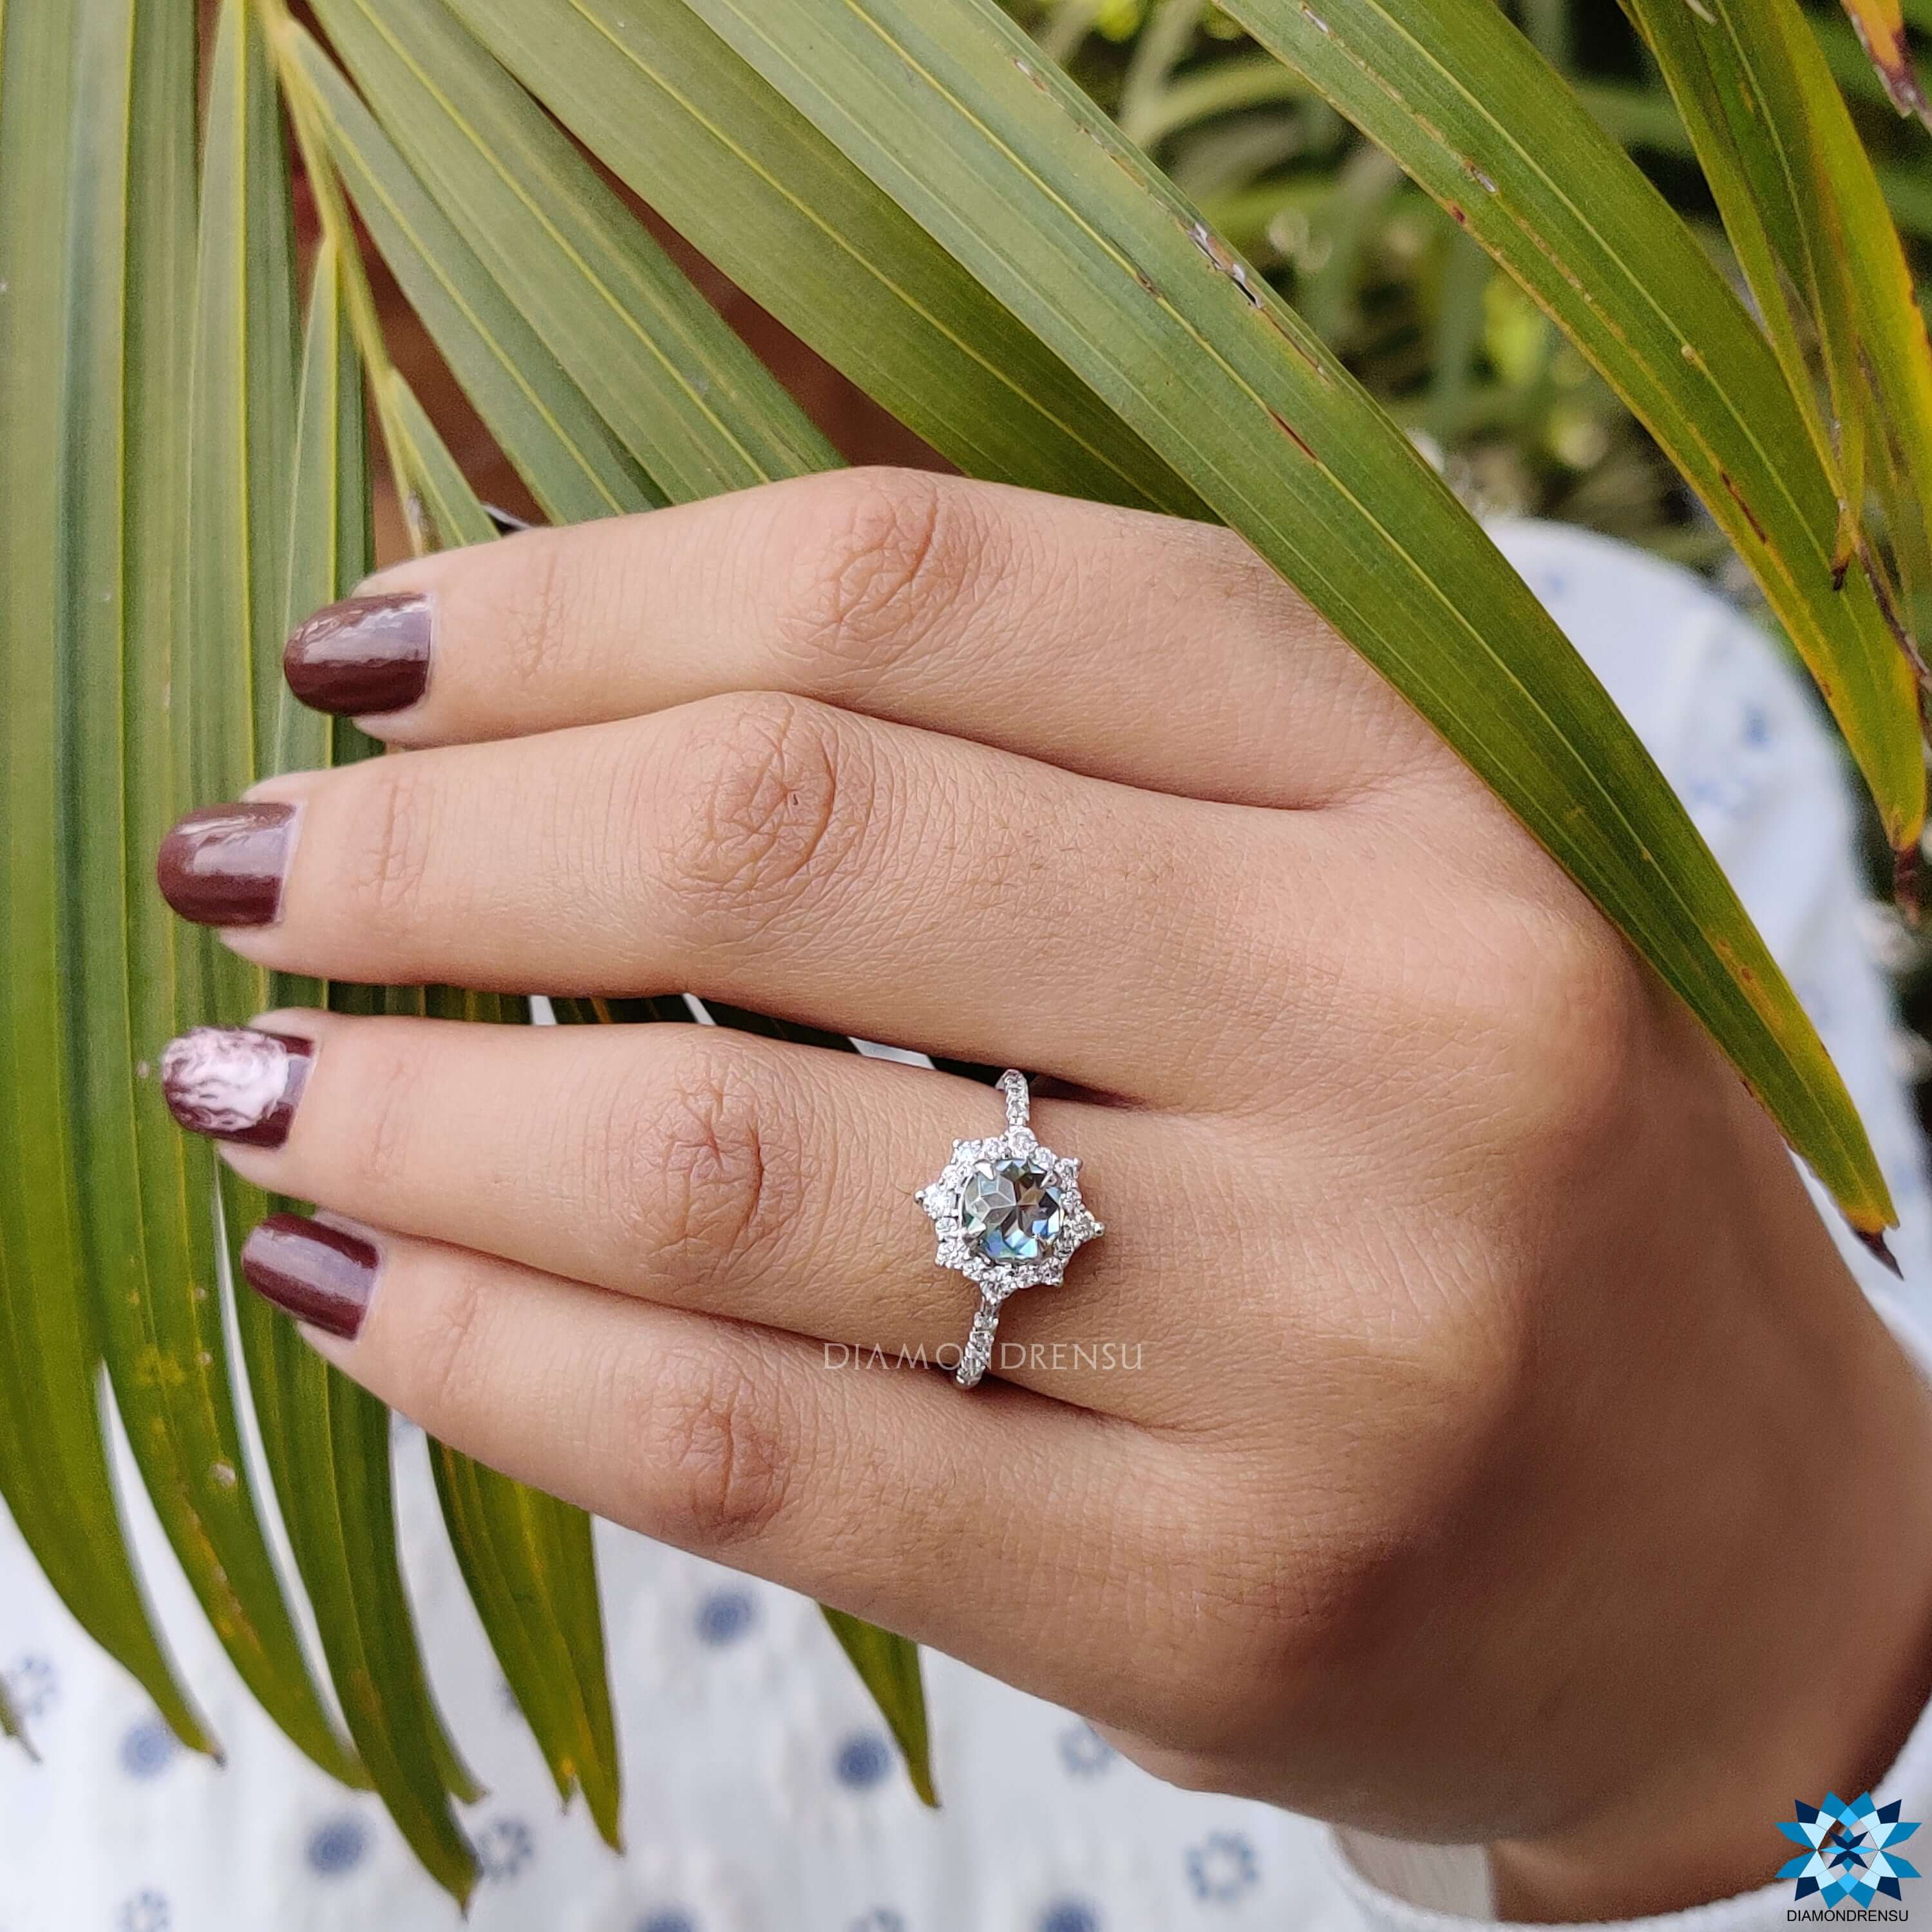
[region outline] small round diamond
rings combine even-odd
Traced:
[[[1022,1156],[982,1160],[970,1166],[960,1192],[960,1212],[964,1236],[988,1259],[997,1262],[1034,1260],[1051,1249],[1060,1235],[1066,1207],[1064,1189],[1048,1162],[1036,1152]]]

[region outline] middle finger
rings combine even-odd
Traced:
[[[1222,1100],[1279,1011],[1296,965],[1256,923],[1254,880],[1288,881],[1299,932],[1316,931],[1316,852],[1334,833],[1322,814],[1287,815],[1138,790],[961,740],[772,693],[712,699],[644,718],[519,740],[416,752],[268,782],[245,802],[190,814],[167,837],[158,866],[164,892],[182,915],[223,927],[236,950],[272,969],[359,982],[602,995],[694,992],[824,1028],[961,1058],[1047,1070],[1090,1088],[1188,1108]]]

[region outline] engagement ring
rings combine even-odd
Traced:
[[[942,1174],[917,1196],[938,1230],[938,1264],[960,1270],[978,1286],[981,1300],[955,1379],[963,1389],[976,1385],[991,1362],[1001,1305],[1015,1292],[1036,1284],[1059,1282],[1074,1252],[1105,1231],[1084,1204],[1078,1184],[1079,1159],[1058,1154],[1036,1140],[1029,1125],[1029,1093],[1024,1076],[1010,1069],[998,1083],[1006,1101],[1007,1124],[1004,1133],[988,1138],[954,1142],[952,1157]]]

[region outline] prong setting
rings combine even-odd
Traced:
[[[1080,1160],[1058,1154],[1039,1142],[1028,1124],[1028,1096],[1024,1076],[1010,1070],[999,1083],[1006,1102],[1007,1125],[1004,1132],[983,1138],[955,1141],[952,1160],[938,1177],[916,1196],[934,1224],[937,1239],[936,1262],[965,1276],[980,1291],[983,1303],[996,1307],[1024,1287],[1059,1283],[1077,1250],[1103,1232],[1103,1225],[1088,1210],[1079,1192]],[[977,1181],[982,1187],[1016,1171],[1041,1192],[1054,1226],[1051,1235],[1039,1240],[1036,1254],[1001,1256],[988,1252],[988,1240],[998,1245],[998,1231],[982,1232],[976,1238],[967,1204],[969,1186]]]

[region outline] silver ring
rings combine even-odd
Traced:
[[[941,1174],[916,1196],[938,1231],[938,1264],[958,1270],[977,1286],[981,1299],[954,1379],[963,1389],[976,1386],[991,1363],[1001,1306],[1007,1298],[1024,1287],[1060,1282],[1076,1250],[1105,1231],[1083,1203],[1078,1184],[1079,1159],[1060,1155],[1036,1140],[1029,1125],[1029,1092],[1024,1075],[1009,1069],[998,1082],[1006,1100],[1006,1131],[987,1139],[955,1141],[952,1159]]]

